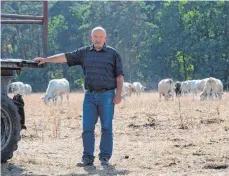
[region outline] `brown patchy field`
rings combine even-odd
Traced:
[[[227,165],[229,162],[229,93],[224,94],[223,100],[205,101],[193,100],[192,97],[182,97],[173,101],[158,101],[158,93],[144,93],[139,97],[133,96],[124,101],[126,102],[116,106],[114,121],[114,152],[110,161],[114,168],[102,168],[99,164],[98,158],[100,134],[100,122],[98,121],[96,128],[96,134],[95,169],[91,168],[80,168],[75,165],[80,161],[82,152],[81,127],[81,113],[83,97],[83,93],[70,93],[70,105],[67,105],[65,97],[62,106],[44,105],[40,98],[44,94],[35,94],[25,97],[25,102],[26,122],[27,130],[21,132],[22,138],[19,144],[18,150],[14,153],[14,157],[7,163],[1,166],[1,171],[2,175],[68,175],[80,176],[89,175],[107,176],[126,175],[130,176],[187,175],[219,175],[225,176],[229,175],[229,168]]]

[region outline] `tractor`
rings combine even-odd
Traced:
[[[19,74],[20,71],[25,68],[41,68],[47,65],[39,65],[35,62],[31,60],[16,59],[8,58],[0,58],[1,64],[1,163],[6,162],[13,157],[13,152],[17,150],[18,146],[18,142],[20,141],[21,137],[20,133],[24,126],[23,122],[24,114],[24,102],[22,98],[23,104],[19,102],[13,98],[12,100],[8,95],[9,89],[10,84],[16,73]],[[43,0],[43,16],[20,15],[16,14],[1,14],[1,24],[8,24],[6,25],[13,24],[39,24],[43,25],[43,57],[45,57],[47,53],[47,20],[48,2]],[[19,95],[20,99],[24,96]]]

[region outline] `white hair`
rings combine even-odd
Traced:
[[[106,32],[105,29],[99,26],[100,27],[96,27],[92,29],[91,33],[92,35],[95,31],[102,30],[105,34],[106,36]]]

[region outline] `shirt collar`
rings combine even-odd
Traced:
[[[104,50],[102,51],[107,51],[107,47],[105,43],[104,42],[103,49],[102,47],[101,51]],[[90,51],[95,50],[95,48],[93,44],[91,45],[90,46]]]

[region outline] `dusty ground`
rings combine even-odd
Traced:
[[[70,105],[68,106],[65,99],[62,106],[44,105],[40,98],[43,94],[33,94],[25,98],[26,124],[28,129],[21,132],[23,138],[19,143],[18,150],[14,153],[14,157],[7,163],[2,165],[1,170],[2,175],[72,175],[76,176],[93,175],[115,175],[142,176],[175,175],[216,175],[229,176],[229,167],[224,164],[229,164],[229,93],[224,94],[223,100],[219,101],[207,101],[201,102],[196,99],[192,101],[192,97],[184,97],[180,98],[180,111],[179,108],[179,100],[170,101],[166,102],[162,101],[158,101],[158,94],[154,93],[144,93],[139,97],[133,96],[126,100],[125,104],[116,106],[114,121],[114,153],[110,161],[114,168],[103,168],[99,165],[98,158],[98,153],[100,134],[100,122],[98,121],[96,129],[96,140],[95,163],[96,169],[90,168],[86,169],[77,167],[76,163],[80,161],[82,152],[81,127],[81,113],[83,93],[71,93],[70,98]]]

